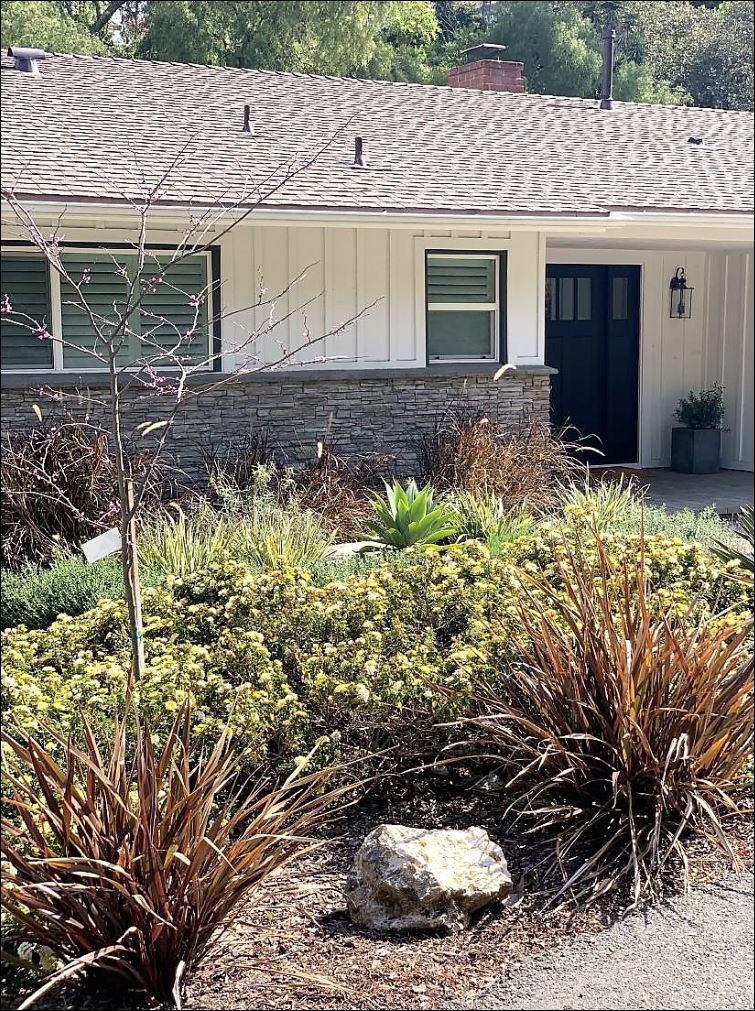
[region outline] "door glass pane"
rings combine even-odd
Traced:
[[[428,353],[430,358],[458,358],[462,357],[489,358],[493,356],[493,336],[495,313],[488,311],[428,311]]]
[[[558,319],[563,321],[574,320],[574,278],[570,277],[564,277],[559,279],[559,298]]]
[[[577,320],[591,320],[591,303],[592,297],[591,278],[587,277],[581,277],[576,279],[577,289]]]
[[[628,277],[618,277],[612,278],[612,320],[624,320],[628,319]]]
[[[553,277],[546,277],[545,302],[546,309],[545,318],[552,320],[556,318],[556,279]]]

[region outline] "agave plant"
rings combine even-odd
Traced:
[[[375,517],[368,525],[369,534],[377,540],[397,548],[405,548],[414,545],[425,545],[436,544],[455,535],[458,529],[452,512],[446,505],[434,503],[432,488],[429,484],[420,489],[412,478],[405,487],[399,482],[385,483],[387,502],[377,496],[373,501]]]
[[[34,737],[2,734],[4,793],[15,816],[3,820],[2,855],[11,873],[3,873],[2,905],[24,929],[24,934],[64,962],[20,1008],[31,1006],[43,994],[74,975],[94,970],[119,977],[123,984],[180,1007],[183,980],[201,958],[232,910],[250,890],[312,843],[307,840],[313,828],[327,817],[335,794],[323,791],[326,770],[292,778],[270,792],[238,778],[239,755],[225,733],[210,754],[202,754],[191,733],[191,715],[187,705],[177,718],[164,746],[156,754],[149,730],[136,728],[136,741],[127,742],[126,721],[117,724],[108,747],[101,749],[85,722],[83,748],[51,733],[65,753],[59,765]]]
[[[744,575],[752,576],[755,571],[755,515],[752,507],[746,507],[741,512],[739,520],[739,530],[741,537],[747,546],[741,548],[719,541],[713,549],[717,556],[727,564],[734,562],[738,563],[738,569],[733,569],[732,574],[737,576]]]

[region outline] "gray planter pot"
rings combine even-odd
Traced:
[[[714,473],[720,470],[721,440],[721,429],[706,429],[672,428],[671,469],[680,473],[703,474]]]

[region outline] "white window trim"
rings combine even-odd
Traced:
[[[429,335],[426,328],[426,361],[436,364],[447,364],[478,362],[482,363],[499,361],[500,355],[500,254],[488,251],[452,250],[426,252],[426,264],[431,260],[457,260],[465,257],[490,260],[494,262],[495,301],[490,303],[472,302],[449,303],[427,302],[427,280],[426,265],[423,274],[423,291],[427,312],[448,311],[486,311],[492,313],[491,354],[483,356],[473,355],[431,355],[429,349]]]
[[[48,264],[52,336],[53,368],[2,368],[2,374],[13,375],[81,375],[85,374],[102,375],[107,374],[107,369],[103,367],[79,368],[65,367],[63,361],[63,341],[57,336],[62,334],[62,298],[59,272]],[[88,254],[115,254],[128,252],[122,248],[102,246],[76,246],[61,250],[64,256],[66,252]],[[22,255],[44,260],[37,250],[16,246],[0,246],[0,255]],[[208,306],[208,339],[207,358],[214,354],[213,347],[214,337],[212,323],[212,299],[210,294]],[[202,253],[192,254],[203,256],[206,261],[206,276],[208,285],[212,285],[212,253],[208,250]],[[168,373],[178,371],[178,367],[168,366],[160,366],[159,371]],[[213,371],[213,361],[209,361],[201,371]],[[148,250],[146,252],[169,252],[169,250]]]

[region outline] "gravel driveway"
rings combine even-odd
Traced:
[[[462,1007],[470,1009],[607,1009],[673,1009],[702,1009],[753,1009],[753,876],[733,877],[652,909],[646,914],[636,914],[593,938],[581,938],[564,948],[513,966],[491,987]]]

